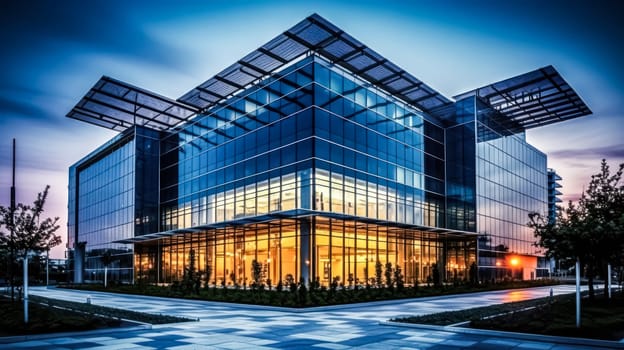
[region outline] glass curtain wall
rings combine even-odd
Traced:
[[[331,71],[319,57],[310,57],[283,74],[220,107],[163,141],[161,181],[162,230],[173,230],[297,208],[346,213],[372,218],[438,227],[444,227],[444,150],[442,129],[423,119],[423,114],[400,103],[365,85],[335,68]],[[312,175],[316,181],[313,199],[307,195]],[[424,135],[424,126],[439,132],[431,132],[432,138]],[[355,198],[362,191],[367,191],[366,197]],[[425,153],[425,142],[429,144],[429,153]]]
[[[245,91],[241,95],[227,100],[225,104],[214,107],[178,132],[167,137],[162,141],[161,170],[161,230],[172,230],[266,214],[275,211],[284,211],[296,208],[310,208],[309,197],[297,196],[309,190],[309,179],[312,167],[313,147],[312,81],[313,77],[311,62],[308,58],[281,74]]]
[[[81,241],[86,241],[84,268],[84,282],[99,282],[104,280],[104,266],[101,260],[102,253],[109,252],[113,255],[113,262],[108,267],[109,281],[132,281],[133,275],[133,266],[132,249],[130,245],[111,243],[113,241],[134,237],[135,201],[135,137],[132,133],[122,138],[85,164],[81,164],[75,169],[76,185],[70,195],[73,205],[77,201],[77,215],[76,226],[71,230],[78,230]]]
[[[477,165],[477,201],[479,244],[479,265],[482,271],[482,278],[496,278],[509,277],[531,279],[535,277],[536,264],[537,258],[523,260],[525,276],[521,276],[520,268],[514,271],[508,260],[508,256],[515,255],[536,256],[541,254],[533,245],[534,239],[533,233],[527,225],[529,212],[536,211],[544,214],[547,209],[547,190],[546,155],[526,142],[524,132],[514,134],[501,127],[497,120],[500,116],[493,108],[476,98],[477,118],[477,133],[478,141],[476,145]]]
[[[466,272],[471,262],[475,261],[474,240],[467,237],[435,234],[417,230],[396,228],[347,220],[340,220],[317,216],[312,219],[314,236],[301,235],[302,226],[310,224],[310,219],[286,219],[264,223],[181,235],[136,245],[135,263],[138,278],[151,282],[168,283],[181,280],[192,256],[195,269],[205,281],[210,271],[209,283],[221,286],[249,286],[253,281],[252,261],[260,263],[260,283],[274,286],[278,283],[298,282],[302,277],[306,280],[313,279],[326,286],[333,282],[350,286],[377,285],[376,266],[379,261],[384,274],[387,262],[391,264],[393,269],[400,267],[406,284],[430,281],[433,265],[437,264],[442,277],[448,281],[467,278]],[[385,276],[380,282],[385,284]],[[312,249],[304,249],[309,245]]]
[[[316,56],[310,56],[272,78],[268,79],[215,107],[178,132],[165,137],[161,143],[161,231],[196,228],[204,233],[182,234],[153,243],[137,244],[137,275],[161,282],[170,282],[180,279],[193,254],[196,267],[204,273],[210,271],[210,281],[219,285],[250,285],[251,263],[254,259],[261,264],[261,283],[317,278],[325,285],[334,281],[347,285],[371,283],[377,262],[401,266],[407,282],[427,280],[434,262],[443,272],[448,261],[463,274],[470,256],[464,244],[446,245],[448,241],[465,241],[465,237],[448,237],[417,230],[399,230],[381,225],[357,224],[358,217],[396,223],[435,227],[444,227],[444,131],[423,114]],[[353,217],[348,220],[337,220],[324,217],[323,212]],[[263,224],[241,225],[246,218],[262,218]],[[201,229],[219,223],[229,223],[227,229]],[[308,219],[298,218],[302,210],[308,210]],[[265,222],[279,213],[283,219]]]
[[[457,101],[453,125],[446,129],[447,174],[446,183],[447,188],[446,199],[447,205],[446,220],[447,228],[476,232],[476,172],[475,168],[476,164],[475,146],[476,142],[475,107],[473,98]]]
[[[315,158],[315,209],[404,223],[437,227],[443,227],[444,203],[444,158],[443,129],[431,123],[422,112],[394,99],[342,69],[330,65],[321,59],[317,59],[314,69],[315,84],[314,91],[315,108],[314,112]]]

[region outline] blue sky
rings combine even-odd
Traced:
[[[549,155],[549,162],[563,177],[565,199],[576,199],[603,157],[613,166],[624,161],[624,28],[624,1],[413,1],[302,2],[290,1],[258,2],[244,1],[21,1],[3,2],[0,12],[0,36],[3,47],[0,64],[0,204],[7,205],[9,200],[11,139],[16,137],[18,145],[18,201],[29,202],[48,184],[52,185],[47,215],[62,217],[61,235],[66,235],[67,167],[116,134],[108,130],[66,118],[66,114],[103,74],[173,98],[177,98],[312,13],[318,13],[448,97],[537,68],[552,64],[574,88],[594,112],[592,116],[531,130],[527,134],[528,141]],[[58,248],[53,255],[62,256],[63,249]]]

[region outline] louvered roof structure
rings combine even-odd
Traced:
[[[320,55],[335,64],[343,67],[385,91],[425,111],[453,103],[433,89],[317,14],[313,14],[205,82],[183,95],[178,101],[205,110],[285,66],[298,58],[311,52]]]
[[[542,68],[498,82],[455,96],[456,100],[475,95],[487,102],[495,109],[508,119],[507,124],[524,129],[528,129],[589,115],[591,111],[578,95],[553,66],[547,66]]]
[[[193,117],[198,111],[195,107],[186,105],[182,103],[109,77],[103,76],[86,94],[67,115],[67,117],[90,123],[117,131],[123,131],[134,125],[139,125],[158,130],[169,130]]]
[[[442,118],[453,109],[453,102],[328,21],[317,14],[313,14],[200,85],[185,94],[176,101],[106,76],[102,77],[66,116],[121,132],[134,124],[160,130],[172,130],[190,120],[199,113],[203,112],[303,57],[312,54],[319,55],[366,80],[373,85],[421,110]],[[456,101],[475,94],[491,105],[505,118],[509,130],[517,131],[592,114],[591,111],[571,87],[551,65],[543,68],[489,85],[455,96]]]

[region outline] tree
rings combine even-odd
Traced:
[[[209,289],[211,274],[212,276],[212,267],[211,263],[207,263],[205,267],[205,276],[204,287],[207,291]]]
[[[260,263],[256,260],[254,259],[252,262],[252,277],[253,281],[252,288],[253,289],[255,290],[259,288],[260,284],[260,280],[262,276],[262,267]]]
[[[624,163],[619,165],[618,170],[612,175],[607,161],[603,159],[601,165],[601,172],[592,176],[589,186],[585,192],[586,196],[581,197],[580,205],[584,206],[587,214],[586,225],[589,233],[595,240],[596,257],[595,266],[605,282],[604,294],[608,293],[607,284],[607,264],[616,265],[621,262],[621,257],[624,252],[624,185],[621,181],[624,170]]]
[[[393,275],[392,270],[392,263],[389,262],[385,264],[385,273],[384,271],[385,282],[388,289],[393,289],[394,283],[392,282],[394,282],[392,278]]]
[[[184,272],[182,280],[180,284],[183,294],[191,294],[194,292],[199,295],[199,289],[200,279],[197,272],[195,267],[196,257],[195,250],[191,249],[188,256],[189,260],[189,264],[184,268]]]
[[[433,263],[431,266],[432,271],[431,272],[432,276],[431,274],[433,285],[436,287],[438,287],[442,285],[441,280],[440,271],[438,267],[437,263]]]
[[[375,266],[375,280],[377,287],[381,287],[382,283],[382,263],[378,260],[377,259]]]
[[[583,207],[576,205],[570,201],[565,209],[560,210],[557,215],[557,219],[553,222],[550,222],[547,217],[535,212],[529,214],[529,226],[534,229],[534,233],[537,239],[536,245],[546,249],[546,257],[561,261],[567,265],[571,265],[578,260],[582,269],[587,266],[587,274],[589,285],[590,293],[593,297],[593,270],[595,253],[593,252],[594,242],[594,237],[590,236],[587,229],[585,220],[586,214]]]
[[[622,263],[621,257],[624,252],[624,185],[621,181],[624,168],[624,164],[620,164],[618,171],[612,175],[607,162],[603,158],[600,173],[593,175],[586,191],[583,192],[577,205],[570,201],[567,207],[558,211],[557,219],[553,222],[549,222],[546,217],[538,213],[529,213],[529,226],[533,228],[537,240],[536,245],[546,249],[546,256],[565,261],[579,260],[581,267],[585,267],[590,296],[594,298],[594,279],[597,270],[601,271],[601,275],[606,276],[606,268],[607,264],[618,266]]]
[[[40,254],[60,244],[62,241],[60,236],[54,234],[60,227],[58,224],[59,218],[46,218],[42,217],[43,212],[50,186],[48,184],[43,192],[39,193],[32,205],[27,205],[20,203],[17,205],[14,212],[9,208],[0,206],[0,230],[3,226],[6,231],[0,231],[0,251],[14,252],[13,259],[10,263],[13,264],[19,259],[23,259],[30,253]],[[15,269],[11,269],[12,273],[11,280],[14,280]]]
[[[402,270],[399,264],[397,264],[395,269],[394,270],[394,282],[396,285],[398,290],[401,291],[403,290],[404,286],[404,277],[402,273]]]

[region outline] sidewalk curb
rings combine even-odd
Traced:
[[[153,329],[151,324],[142,323],[137,326],[114,328],[107,328],[88,331],[65,332],[40,334],[0,337],[0,344],[7,344],[19,342],[57,338],[68,337],[85,336],[100,335],[112,333],[131,332],[131,331],[148,330]],[[134,323],[138,323],[140,322],[132,321]]]
[[[615,349],[624,349],[624,339],[619,341],[599,340],[584,338],[578,338],[522,333],[488,330],[450,326],[443,326],[387,321],[382,321],[378,324],[385,326],[389,326],[418,329],[424,329],[457,333],[480,335],[499,337],[507,339],[519,339],[540,342],[571,345],[582,345],[592,347]]]
[[[545,297],[548,296],[548,290],[554,286],[542,286],[538,287],[532,287],[512,289],[505,289],[490,291],[481,291],[457,294],[449,294],[434,296],[429,296],[412,298],[380,300],[376,301],[368,301],[353,303],[331,305],[303,307],[299,308],[293,307],[248,304],[208,300],[179,298],[133,294],[118,293],[102,291],[92,291],[67,288],[69,289],[59,288],[59,290],[64,290],[84,293],[92,296],[112,296],[143,297],[166,301],[176,300],[201,304],[210,304],[220,306],[233,306],[244,309],[255,310],[269,310],[282,312],[303,313],[313,312],[336,311],[354,308],[360,308],[370,306],[381,306],[399,304],[413,302],[422,302],[452,298],[459,295],[476,296],[494,292],[520,291],[541,288],[545,290]],[[569,294],[575,291],[570,291],[562,294]]]

